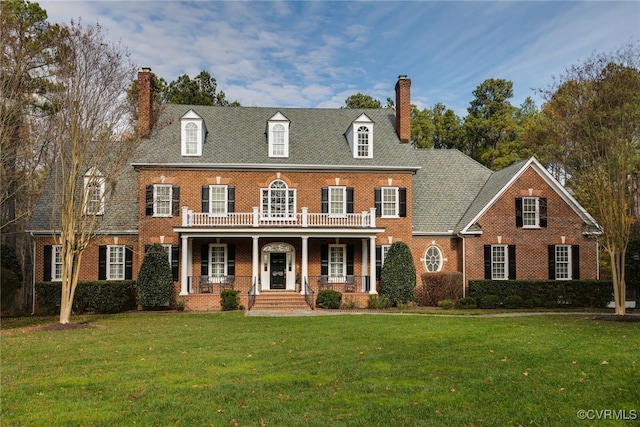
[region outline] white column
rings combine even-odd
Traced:
[[[370,257],[369,258],[370,262],[369,263],[370,274],[369,272],[370,280],[370,289],[369,294],[377,294],[376,285],[376,255],[375,244],[376,240],[375,236],[370,237],[369,252]]]
[[[361,272],[361,276],[364,277],[368,275],[368,240],[366,239],[361,239],[362,243],[362,256],[361,265],[362,263]],[[364,283],[362,283],[363,291],[364,289]]]
[[[308,236],[301,236],[302,243],[301,266],[301,293],[305,293],[306,289],[304,287],[304,283],[308,281]]]
[[[259,236],[252,236],[253,245],[252,248],[252,284],[255,283],[256,285],[256,292],[260,292],[257,285],[259,279],[260,267],[259,243]]]
[[[189,247],[188,243],[189,239],[185,236],[182,236],[181,241],[181,247],[182,251],[181,256],[181,290],[180,295],[188,295],[188,257]]]

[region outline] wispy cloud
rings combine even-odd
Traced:
[[[202,70],[210,71],[229,100],[237,100],[248,106],[334,107],[343,105],[347,97],[360,91],[386,102],[387,97],[393,97],[395,80],[399,74],[407,74],[412,80],[412,101],[422,109],[441,101],[463,116],[477,84],[488,78],[505,78],[514,81],[514,104],[520,103],[536,89],[551,83],[551,77],[594,51],[607,51],[640,38],[640,2],[447,2],[413,1],[366,2],[354,1],[331,2],[313,1],[203,1],[187,2],[165,1],[41,1],[52,22],[64,22],[81,17],[84,24],[100,23],[114,41],[119,40],[129,48],[133,60],[140,66],[149,66],[158,75],[170,81],[185,73],[194,76]]]

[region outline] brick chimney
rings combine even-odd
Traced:
[[[400,75],[395,87],[396,95],[396,131],[402,143],[410,143],[411,139],[411,119],[410,92],[411,80],[405,75]]]
[[[153,75],[150,68],[143,68],[138,74],[138,134],[139,138],[148,138],[151,132],[153,116]]]

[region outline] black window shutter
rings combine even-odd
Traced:
[[[540,227],[546,228],[547,226],[547,199],[545,198],[539,198],[539,217]]]
[[[523,227],[523,202],[522,198],[516,198],[515,201],[515,213],[516,227]]]
[[[172,245],[171,248],[171,267],[172,271],[173,281],[178,281],[179,279],[179,252],[180,246],[178,245]]]
[[[235,245],[231,244],[230,244],[228,245],[227,246],[227,275],[231,276],[235,276]]]
[[[555,245],[548,245],[548,268],[549,280],[554,280],[556,279],[555,264]]]
[[[347,245],[346,248],[347,253],[346,272],[347,275],[353,275],[354,273],[354,263],[355,249],[354,245]]]
[[[347,213],[354,213],[354,188],[352,187],[347,187],[346,190],[346,207]]]
[[[209,272],[208,273],[209,251],[209,247],[207,244],[203,244],[202,246],[201,244],[201,275],[206,276],[208,276]]]
[[[579,245],[572,245],[571,249],[572,255],[571,266],[572,264],[572,276],[571,276],[573,280],[579,280],[580,278],[580,264]]]
[[[406,217],[407,215],[407,209],[406,192],[406,188],[399,188],[398,195],[399,193],[399,216],[402,217]]]
[[[376,276],[378,280],[379,280],[381,276],[382,266],[383,265],[382,260],[382,246],[377,245],[375,248],[376,254]]]
[[[228,199],[227,204],[228,204],[227,208],[227,212],[230,213],[234,213],[235,211],[235,187],[230,185],[227,189],[227,197]]]
[[[382,213],[382,207],[381,192],[381,188],[377,187],[378,188],[374,188],[374,206],[376,210],[376,217],[381,217]]]
[[[202,212],[204,213],[208,213],[209,211],[209,186],[202,186],[202,193],[201,191],[202,197]]]
[[[328,187],[322,187],[321,190],[321,213],[329,213],[328,189]]]
[[[51,281],[52,277],[51,273],[52,267],[52,256],[53,254],[52,245],[44,245],[44,262],[43,281],[47,282]]]
[[[484,276],[485,280],[491,280],[492,278],[492,254],[491,245],[484,245]]]
[[[516,246],[514,245],[508,245],[508,264],[509,262],[508,269],[509,267],[508,275],[508,279],[511,280],[515,280],[516,278]]]
[[[133,278],[133,251],[132,247],[126,245],[125,250],[125,280],[132,280]]]
[[[172,189],[172,215],[175,216],[179,216],[180,214],[180,187],[178,186],[173,186]]]
[[[329,270],[328,249],[328,245],[321,245],[321,275],[327,275],[329,274]]]
[[[106,262],[107,246],[99,246],[99,250],[98,273],[98,280],[106,280],[107,276],[106,275]]]
[[[145,216],[149,216],[153,215],[153,209],[154,201],[153,199],[154,189],[153,185],[148,185],[146,186],[145,197]]]

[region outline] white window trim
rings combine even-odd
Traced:
[[[63,263],[62,254],[62,245],[52,245],[51,256],[51,282],[58,282],[62,280],[62,267]],[[56,266],[60,264],[60,275],[56,274]],[[60,257],[60,261],[58,264],[56,261],[56,257],[59,253]]]
[[[370,124],[357,124],[354,128],[354,149],[353,154],[354,158],[373,158],[373,143],[372,145],[373,138],[373,126]],[[367,128],[367,155],[359,155],[359,128]]]
[[[381,218],[399,218],[399,187],[381,187],[380,195],[381,201],[380,199],[381,207]],[[390,190],[394,191],[395,195],[395,203],[394,214],[390,215],[385,214],[385,190]]]
[[[229,199],[228,191],[228,185],[223,185],[216,184],[214,185],[209,185],[209,210],[208,215],[212,217],[224,217],[228,216],[228,197]],[[219,188],[223,189],[224,199],[223,208],[224,206],[224,212],[212,212],[213,208],[213,188]]]
[[[329,217],[336,218],[343,218],[347,216],[347,195],[346,186],[328,186],[328,204],[329,202],[328,209]],[[332,206],[335,204],[332,200],[332,192],[342,192],[342,201],[341,212],[335,213],[332,212]]]
[[[539,197],[522,197],[522,220],[523,228],[527,228],[532,229],[540,228],[540,202]],[[535,204],[535,224],[525,224],[525,208],[526,200],[534,200]]]
[[[183,118],[181,122],[181,155],[185,157],[197,157],[202,156],[203,143],[204,125],[202,119],[197,118]],[[187,149],[187,125],[193,124],[197,127],[196,132],[196,153],[189,153]]]
[[[168,184],[153,184],[153,217],[172,217],[172,207],[173,199],[172,201],[173,193],[173,186]],[[169,192],[168,209],[168,213],[157,213],[158,207],[158,199],[157,190],[162,187],[163,188],[168,188]]]
[[[278,113],[269,120],[267,128],[268,128],[268,155],[272,158],[289,158],[290,138],[290,123],[282,113]],[[275,154],[275,139],[274,128],[279,125],[284,128],[283,138],[284,142],[283,153]]]
[[[295,218],[296,214],[297,198],[297,194],[296,190],[289,187],[286,182],[280,179],[276,179],[270,183],[268,187],[261,189],[260,209],[261,217],[266,219],[275,220],[290,220]],[[286,201],[287,211],[284,216],[276,216],[272,214],[271,195],[272,191],[286,191]],[[286,186],[283,188],[271,188],[275,181],[281,181]],[[293,205],[291,211],[288,211],[289,205],[289,196],[293,195]],[[266,192],[268,211],[265,213],[263,200]]]
[[[95,169],[91,169],[84,175],[84,213],[90,215],[103,215],[105,208],[105,202],[106,180],[102,173]],[[90,184],[93,184],[94,182],[100,185],[100,194],[99,207],[97,211],[93,211],[89,208],[92,194]]]
[[[379,265],[383,266],[387,256],[388,252],[391,247],[391,245],[381,245],[381,264]]]
[[[344,281],[346,277],[347,252],[345,244],[328,244],[328,270],[329,275],[328,279],[330,283],[340,283]],[[337,249],[335,248],[340,248],[342,253],[342,260],[336,263],[332,263],[332,249]],[[341,268],[341,274],[332,274],[332,265],[339,265]]]
[[[560,245],[555,245],[554,251],[555,263],[555,276],[556,280],[572,280],[572,245],[562,244]],[[560,248],[567,248],[567,262],[560,263],[558,260],[559,255],[558,250]],[[558,268],[561,264],[567,266],[567,277],[559,277],[559,272]]]
[[[492,280],[509,280],[509,257],[508,259],[509,254],[508,245],[491,245],[491,274]],[[496,277],[494,274],[494,264],[496,264],[494,257],[494,248],[502,248],[504,252],[504,277]]]
[[[220,283],[224,280],[228,273],[228,244],[209,244],[208,259],[208,268],[210,280],[213,283]],[[213,248],[223,248],[224,254],[223,275],[213,275],[213,267],[212,256]]]
[[[106,280],[124,280],[126,275],[125,271],[126,267],[126,246],[122,245],[108,245],[106,255]],[[111,251],[115,249],[122,250],[122,277],[111,277],[111,267],[113,263],[111,261]]]
[[[425,269],[428,273],[436,273],[441,271],[443,267],[444,261],[442,250],[438,246],[434,245],[430,245],[425,251],[423,260]],[[427,254],[431,249],[435,249],[437,252],[439,261],[437,265],[437,269],[433,271],[429,270],[430,258]]]

